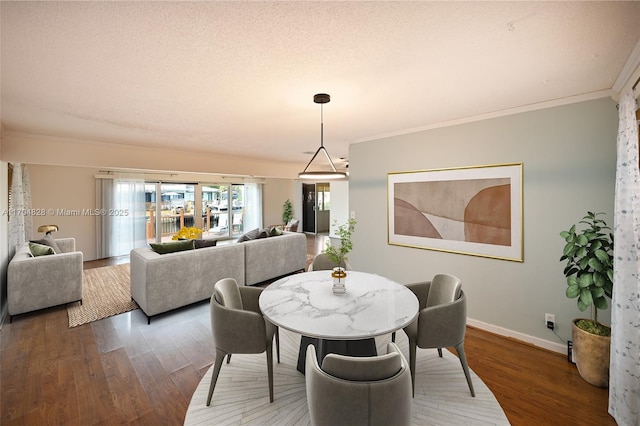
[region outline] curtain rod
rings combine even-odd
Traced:
[[[125,171],[121,171],[103,170],[99,170],[99,173],[103,173],[112,175],[113,174],[117,173],[128,174],[133,174],[152,175],[169,176],[173,177],[179,175],[176,173],[162,173],[156,172],[158,173],[150,172],[145,172]]]

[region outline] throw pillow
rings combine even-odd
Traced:
[[[159,254],[165,254],[182,251],[189,250],[193,250],[195,246],[194,240],[177,240],[179,241],[174,241],[162,243],[150,243],[151,249]]]
[[[46,255],[51,255],[55,254],[55,252],[53,248],[49,246],[32,242],[29,242],[29,248],[32,256],[35,257]]]
[[[45,235],[42,239],[38,240],[31,240],[30,242],[34,243],[51,247],[54,251],[55,255],[56,254],[62,253],[62,251],[57,244],[54,238],[49,234]]]
[[[205,239],[196,239],[195,242],[195,249],[197,249],[216,246],[217,242],[217,240]]]
[[[272,228],[270,232],[270,236],[278,236],[283,234],[283,231],[281,227],[280,226],[276,226]]]
[[[243,242],[251,240],[256,239],[259,233],[259,229],[257,228],[243,234],[237,241],[238,243]]]
[[[257,236],[256,239],[268,238],[270,236],[270,232],[269,228],[265,228],[261,230],[260,231]]]

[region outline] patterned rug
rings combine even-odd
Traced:
[[[77,302],[67,305],[67,309],[69,321],[69,328],[74,327],[133,310],[138,309],[138,305],[131,299],[129,263],[111,266],[83,270],[83,303]]]
[[[191,399],[184,422],[184,426],[211,425],[310,425],[306,398],[305,377],[296,370],[296,366],[300,336],[280,328],[281,364],[276,363],[274,354],[274,402],[269,404],[269,397],[265,354],[246,355],[234,354],[229,364],[223,364],[210,407],[205,406],[213,367],[205,374]],[[412,406],[412,425],[510,425],[504,412],[492,393],[474,372],[470,371],[476,397],[471,396],[458,358],[447,350],[443,350],[443,357],[439,358],[436,350],[418,349],[417,354],[416,388]],[[404,332],[398,332],[396,341],[404,356],[408,359],[408,341]],[[380,351],[391,338],[387,335],[375,340]]]

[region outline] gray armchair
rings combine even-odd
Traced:
[[[352,357],[334,354],[327,354],[322,363],[322,368],[319,367],[314,346],[307,346],[306,367],[306,392],[311,424],[319,426],[329,425],[333,426],[384,425],[402,426],[411,424],[411,383],[410,374],[405,358],[394,343],[388,343],[387,354],[373,357]]]
[[[415,394],[416,348],[436,348],[442,358],[442,348],[454,347],[458,355],[472,396],[475,396],[464,349],[464,338],[466,330],[466,298],[458,278],[448,274],[439,274],[434,276],[433,280],[420,283],[406,285],[417,297],[419,301],[419,316],[413,323],[403,329],[409,338],[410,365],[413,389]]]
[[[211,323],[216,353],[214,368],[207,400],[207,406],[209,406],[224,358],[228,355],[227,362],[229,362],[233,353],[240,354],[262,353],[266,351],[270,402],[273,402],[273,357],[272,344],[274,336],[276,336],[277,356],[278,364],[280,360],[277,327],[264,318],[260,310],[258,301],[262,288],[239,286],[234,278],[226,278],[217,282],[214,287],[214,293],[211,298]]]
[[[314,258],[312,262],[308,267],[308,271],[331,270],[338,265],[333,261],[324,253],[318,253]],[[345,261],[342,266],[347,270],[352,270],[351,266]]]
[[[15,315],[77,301],[82,301],[83,295],[83,253],[75,250],[75,238],[63,238],[54,240],[61,252],[52,255],[32,257],[28,243],[23,244],[16,249],[16,253],[8,264],[7,277],[7,288],[8,310],[11,321]]]

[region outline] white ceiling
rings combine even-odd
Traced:
[[[333,157],[347,157],[349,144],[428,125],[553,100],[611,89],[640,35],[640,2],[89,2],[1,2],[1,120],[5,130],[106,142],[226,154],[306,163],[320,143],[320,106],[313,103],[313,94],[327,92],[333,100],[324,106],[324,143]]]

